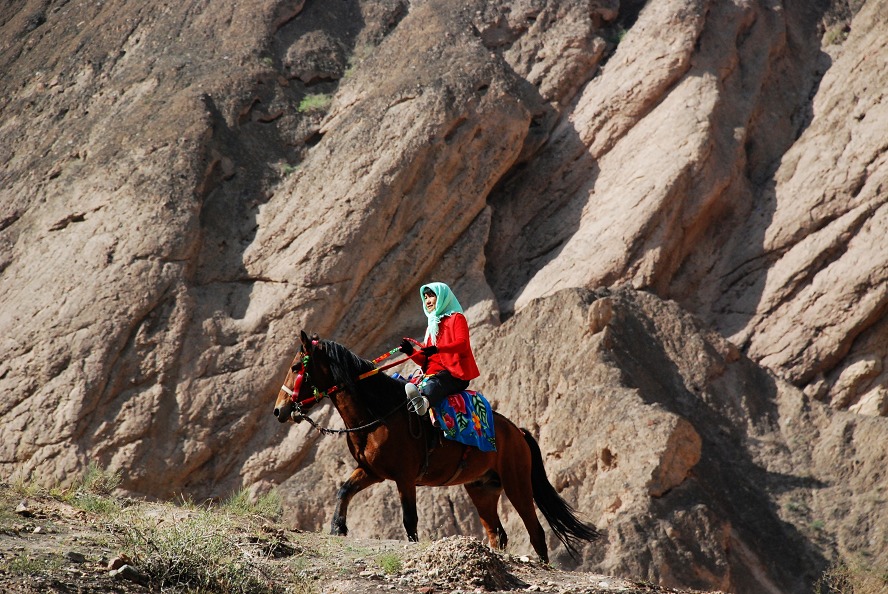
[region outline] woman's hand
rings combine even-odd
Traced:
[[[422,354],[426,356],[427,358],[434,354],[438,353],[438,347],[434,345],[430,345],[430,346],[423,347],[421,350]]]
[[[402,342],[400,343],[399,350],[406,355],[411,356],[414,352],[414,346],[408,338],[403,338]]]

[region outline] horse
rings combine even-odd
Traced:
[[[363,359],[336,342],[310,337],[303,331],[301,335],[301,348],[288,371],[275,403],[274,414],[280,422],[308,420],[317,428],[306,412],[325,397],[330,399],[347,427],[343,430],[321,429],[327,432],[346,433],[349,451],[358,465],[338,490],[330,534],[347,536],[347,511],[352,498],[367,487],[385,480],[394,481],[398,491],[408,540],[418,542],[417,526],[416,487],[462,485],[477,510],[491,548],[505,549],[508,539],[496,508],[503,491],[522,520],[536,554],[544,564],[549,560],[544,530],[536,515],[534,504],[539,508],[554,533],[575,559],[580,541],[593,541],[601,535],[594,526],[581,521],[574,510],[557,492],[547,478],[541,451],[535,439],[504,416],[494,411],[496,451],[488,452],[439,437],[440,430],[433,427],[427,415],[420,417],[408,410],[403,380],[381,373],[373,362]]]

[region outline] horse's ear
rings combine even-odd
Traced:
[[[310,337],[310,344],[313,351],[315,350],[320,351],[325,351],[326,347],[324,343],[321,340],[319,334],[315,332]]]
[[[303,347],[304,353],[309,353],[311,349],[311,342],[308,336],[303,329],[300,336]]]

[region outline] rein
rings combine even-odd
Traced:
[[[405,401],[381,417],[364,425],[357,427],[342,429],[335,429],[319,426],[309,415],[303,415],[303,418],[316,430],[323,435],[346,434],[361,431],[375,426],[381,423],[386,418],[391,415],[402,407],[407,405],[407,401]]]

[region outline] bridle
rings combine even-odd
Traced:
[[[386,418],[408,403],[406,399],[380,418],[358,427],[342,429],[335,429],[320,427],[306,414],[307,410],[325,398],[333,395],[343,390],[343,386],[335,385],[325,390],[319,390],[311,381],[308,371],[310,357],[309,353],[304,353],[300,361],[292,366],[291,371],[297,374],[293,389],[288,388],[285,383],[281,386],[281,390],[288,394],[294,409],[291,414],[294,420],[303,419],[324,435],[350,433],[359,431],[373,427],[379,424]],[[365,379],[385,370],[401,364],[409,359],[409,355],[380,367],[375,366],[401,350],[397,347],[370,361],[374,364],[374,369],[362,373],[357,376],[357,381]],[[312,396],[300,400],[299,395],[302,383],[307,380],[312,389]],[[319,340],[312,340],[312,347],[317,346]]]

